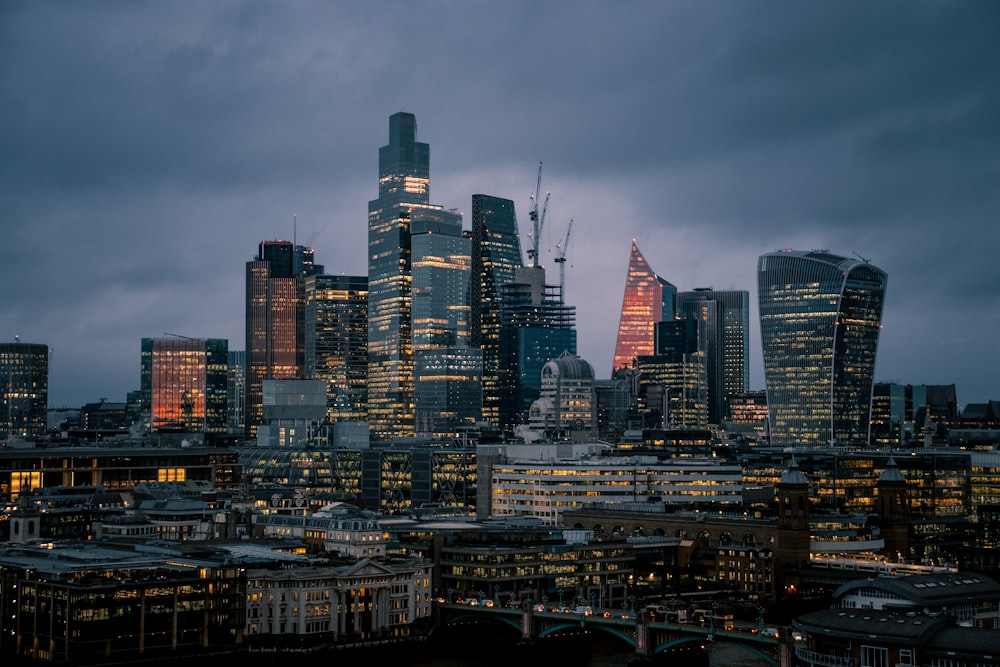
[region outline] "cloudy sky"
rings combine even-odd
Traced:
[[[748,289],[751,297],[751,388],[764,388],[756,304],[756,259],[779,248],[818,249],[867,258],[889,275],[875,380],[917,384],[956,384],[960,404],[1000,398],[1000,2],[713,0],[574,0],[270,1],[72,2],[5,0],[0,9],[0,336],[51,347],[50,407],[77,406],[103,397],[118,402],[139,385],[140,339],[168,334],[229,339],[231,349],[244,349],[244,270],[262,240],[285,239],[311,246],[328,273],[367,274],[367,204],[377,196],[377,152],[388,140],[388,117],[399,110],[416,114],[419,140],[431,146],[431,202],[461,211],[470,227],[472,193],[513,199],[524,238],[540,161],[543,190],[551,193],[539,253],[557,283],[556,246],[573,220],[565,270],[567,300],[578,307],[578,353],[608,378],[632,239],[657,273],[680,288]]]

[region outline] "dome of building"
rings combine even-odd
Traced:
[[[594,370],[592,364],[581,358],[565,350],[560,356],[547,362],[543,370],[543,374],[547,374],[565,379],[590,380],[594,379]]]

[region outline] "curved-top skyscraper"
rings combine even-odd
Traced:
[[[825,251],[801,251],[785,250],[761,255],[758,262],[758,299],[766,386],[770,420],[770,443],[775,446],[809,448],[832,446],[868,446],[874,368],[886,286],[887,273],[865,261],[838,256]]]

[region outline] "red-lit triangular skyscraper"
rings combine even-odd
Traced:
[[[633,239],[623,299],[612,371],[632,367],[635,356],[654,355],[654,327],[657,322],[674,319],[677,288],[656,274],[646,261]]]

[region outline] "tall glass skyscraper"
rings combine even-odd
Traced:
[[[401,112],[389,117],[389,143],[379,149],[379,197],[369,202],[369,250],[368,273],[369,288],[368,329],[368,418],[371,439],[384,441],[414,435],[414,365],[412,341],[412,271],[411,222],[421,212],[444,213],[443,207],[429,204],[429,145],[416,140],[416,121],[413,114]]]
[[[464,429],[472,428],[482,417],[482,351],[469,346],[469,329],[470,239],[462,233],[462,216],[456,212],[418,210],[411,221],[412,281],[412,327],[414,362],[414,432],[419,435],[457,438]]]
[[[636,357],[654,355],[654,327],[658,322],[674,319],[677,290],[675,286],[658,276],[650,267],[633,240],[621,311],[612,372],[625,368],[631,368]]]
[[[23,343],[17,338],[17,342],[0,344],[0,440],[16,437],[28,440],[44,436],[47,428],[49,361],[48,345]]]
[[[143,338],[141,342],[141,391],[144,413],[149,415],[148,427],[154,432],[227,433],[228,411],[228,341],[224,339],[197,339],[177,336],[158,338]]]
[[[334,423],[342,421],[367,421],[367,388],[368,280],[366,276],[332,275],[321,274],[307,277],[305,281],[306,307],[306,378],[325,380],[327,395],[327,421]]]
[[[693,291],[677,293],[677,315],[684,318],[695,318],[702,322],[703,347],[706,354],[709,420],[713,424],[720,424],[726,412],[726,397],[746,393],[749,383],[749,292],[744,290],[732,291],[719,291],[708,288],[698,288]]]
[[[885,272],[867,262],[818,251],[783,250],[760,256],[758,263],[758,295],[765,378],[770,419],[770,443],[775,446],[805,448],[836,446],[864,447],[868,445],[875,360],[887,280]]]
[[[502,399],[500,354],[501,308],[501,287],[513,282],[516,270],[523,266],[514,201],[483,194],[474,194],[472,200],[471,258],[471,277],[469,294],[470,314],[470,343],[472,347],[481,349],[483,357],[482,383],[484,420],[499,427],[500,404]]]

